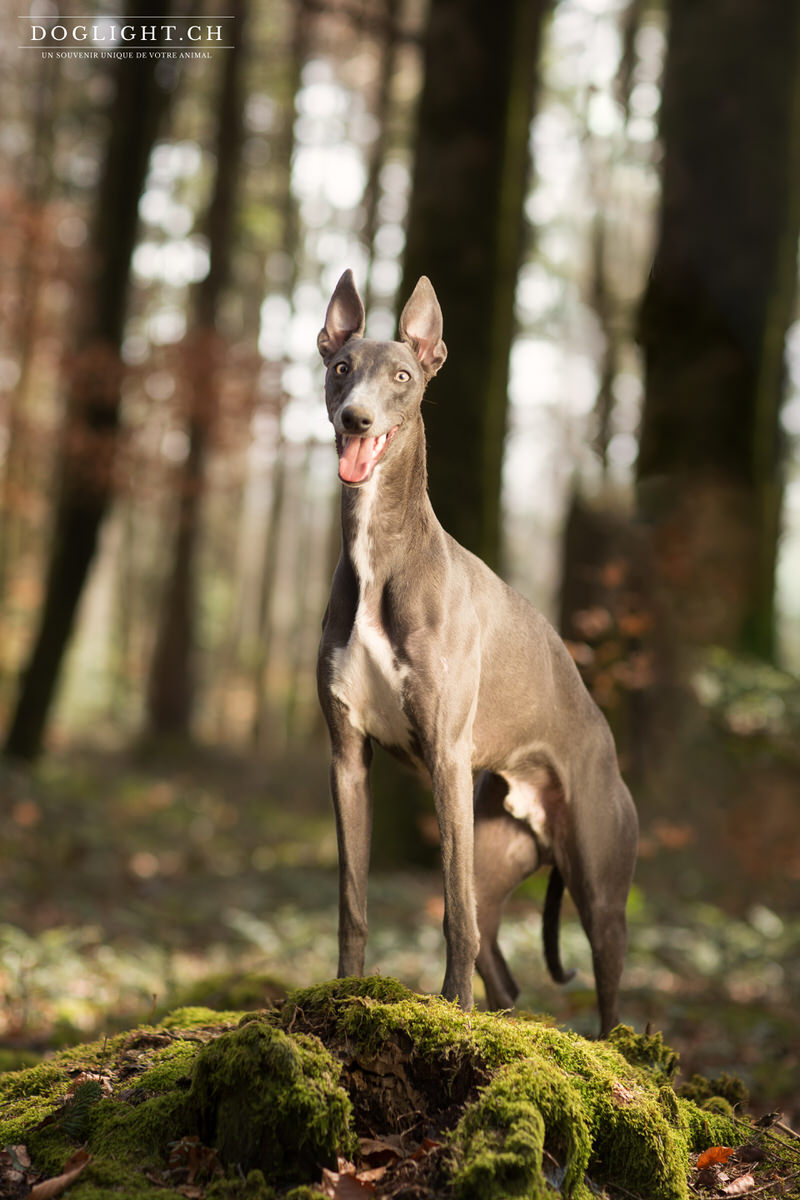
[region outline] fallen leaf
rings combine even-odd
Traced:
[[[31,1158],[26,1146],[23,1144],[5,1146],[4,1149],[10,1156],[17,1167],[26,1169],[31,1167]]]
[[[755,1180],[753,1174],[746,1174],[726,1185],[723,1189],[724,1194],[730,1196],[736,1196],[743,1195],[753,1190],[755,1186]]]
[[[619,1081],[615,1080],[612,1084],[612,1094],[615,1100],[622,1104],[630,1104],[634,1098],[634,1093]]]
[[[28,1195],[27,1200],[48,1200],[59,1195],[75,1181],[91,1160],[91,1155],[86,1151],[81,1149],[76,1152],[65,1164],[61,1175],[41,1182],[35,1185]]]
[[[412,1161],[418,1161],[434,1150],[441,1147],[442,1143],[431,1138],[425,1137],[416,1151],[411,1155]]]
[[[357,1172],[355,1177],[360,1182],[364,1182],[375,1183],[381,1180],[389,1168],[389,1164],[385,1164],[370,1168],[361,1169]]]
[[[111,1095],[112,1091],[111,1080],[111,1076],[95,1072],[87,1072],[81,1071],[78,1075],[73,1078],[67,1089],[67,1094],[72,1095],[81,1088],[82,1085],[88,1082],[97,1083],[100,1087],[104,1095]]]
[[[696,1187],[699,1187],[709,1191],[717,1191],[729,1177],[721,1171],[720,1167],[716,1165],[711,1166],[697,1171],[693,1181]]]
[[[347,1173],[332,1171],[323,1167],[321,1186],[322,1194],[332,1200],[362,1200],[364,1195],[373,1194],[375,1190],[374,1185],[369,1180],[362,1180],[353,1173],[354,1167]]]
[[[738,1162],[760,1162],[765,1160],[766,1154],[763,1148],[755,1142],[750,1142],[738,1148],[737,1156]]]
[[[731,1156],[734,1152],[734,1148],[716,1146],[708,1149],[700,1154],[697,1161],[697,1166],[699,1170],[715,1164],[725,1163]]]
[[[378,1165],[405,1157],[401,1139],[398,1135],[390,1135],[385,1138],[359,1138],[359,1146],[361,1157],[374,1165]]]
[[[0,1150],[0,1195],[11,1194],[26,1183],[26,1172],[30,1165],[30,1158],[24,1145],[8,1146]]]

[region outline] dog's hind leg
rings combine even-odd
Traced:
[[[616,772],[609,769],[605,781],[598,770],[590,782],[591,791],[606,796],[602,811],[585,802],[573,804],[573,812],[581,819],[575,831],[576,836],[572,854],[561,864],[568,872],[564,880],[574,901],[591,947],[600,1019],[600,1036],[605,1036],[619,1021],[618,996],[627,942],[626,905],[635,863],[637,844],[637,825],[635,813],[627,788]],[[584,782],[585,794],[591,794]]]
[[[504,799],[508,791],[508,783],[499,776],[485,772],[478,777],[475,789],[475,827],[474,860],[475,887],[480,946],[476,967],[485,985],[487,1004],[490,1009],[512,1008],[519,989],[499,947],[497,937],[502,913],[506,900],[520,882],[536,870],[540,863],[536,840],[529,826],[509,813],[504,806]]]

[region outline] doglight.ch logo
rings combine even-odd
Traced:
[[[20,17],[21,32],[20,49],[31,50],[44,57],[119,58],[144,60],[150,58],[184,59],[211,58],[214,51],[234,48],[235,22],[233,17],[222,15],[200,18],[196,16],[170,17],[60,16],[46,17],[38,15]]]

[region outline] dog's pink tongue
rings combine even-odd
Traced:
[[[352,483],[358,483],[365,479],[373,463],[375,456],[376,438],[365,438],[349,437],[344,439],[343,449],[339,461],[339,473],[342,480]]]

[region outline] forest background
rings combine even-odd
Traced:
[[[81,7],[43,3],[2,15],[0,339],[0,872],[0,1039],[13,1055],[113,1026],[236,977],[260,990],[329,977],[335,965],[335,843],[313,671],[319,626],[339,541],[335,456],[322,400],[316,335],[338,274],[353,267],[374,337],[393,337],[396,309],[425,272],[441,299],[450,359],[425,400],[432,502],[444,526],[552,616],[610,721],[643,824],[623,1018],[639,1027],[651,1020],[683,1054],[684,1068],[741,1073],[760,1102],[798,1116],[796,998],[800,977],[800,334],[796,292],[800,197],[800,10],[776,0],[510,0],[491,14],[473,0],[231,0],[223,13],[161,0],[162,20],[205,31],[185,58],[177,46],[131,59],[111,6],[96,5],[97,45],[74,42]],[[443,956],[435,829],[429,798],[384,762],[378,763],[371,964],[427,991],[439,987]],[[580,979],[560,992],[543,981],[535,878],[510,904],[504,942],[524,987],[521,1001],[585,1031],[593,1025],[589,953],[573,915],[563,934]],[[125,21],[143,20],[152,6],[128,0]]]

